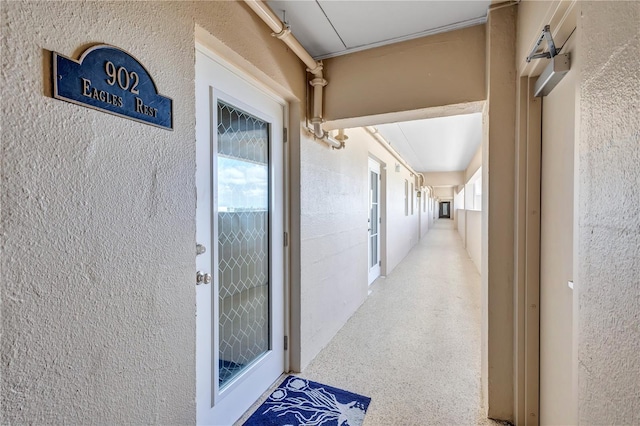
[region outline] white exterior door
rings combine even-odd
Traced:
[[[201,283],[196,286],[197,319],[196,324],[197,424],[229,425],[237,420],[284,371],[284,287],[283,110],[283,104],[251,84],[199,47],[196,52],[197,223],[197,243],[207,248],[195,258]],[[205,283],[204,272],[212,275],[210,284]]]
[[[369,187],[369,217],[368,224],[369,228],[368,261],[368,283],[371,284],[376,278],[380,276],[380,226],[381,222],[380,213],[380,164],[373,159],[369,159],[368,175]]]

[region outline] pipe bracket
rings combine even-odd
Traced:
[[[324,87],[325,86],[328,84],[328,81],[323,78],[315,78],[309,82],[311,86],[315,86],[314,87],[319,85]]]
[[[346,148],[345,147],[345,142],[343,141],[338,141],[340,142],[340,146],[336,147],[337,146],[332,146],[330,147],[334,150],[338,150]]]
[[[317,61],[319,62],[316,62],[316,67],[312,69],[311,68],[307,68],[307,71],[312,74],[317,75],[323,71],[323,64],[321,61]]]
[[[349,139],[349,138],[341,129],[338,134],[334,138],[339,141],[343,143],[345,143],[343,142]]]
[[[281,40],[282,40],[286,37],[291,33],[290,25],[286,24],[284,24],[283,27],[283,29],[278,33],[273,32],[271,35]]]

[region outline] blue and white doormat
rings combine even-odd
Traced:
[[[243,425],[247,426],[361,426],[371,398],[290,375],[285,380],[253,414]]]

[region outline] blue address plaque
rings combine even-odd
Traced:
[[[97,45],[86,50],[77,61],[53,51],[53,94],[55,98],[170,130],[173,130],[172,99],[159,94],[154,81],[144,66],[126,51],[110,45]]]

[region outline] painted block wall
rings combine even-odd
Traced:
[[[409,171],[402,167],[400,172],[395,172],[395,158],[361,128],[345,130],[348,138],[344,150],[333,150],[320,143],[311,142],[303,146],[301,152],[301,259],[302,268],[301,287],[301,301],[304,308],[301,325],[301,344],[302,350],[300,368],[304,369],[308,364],[331,339],[364,301],[368,292],[368,157],[372,154],[381,164],[381,174],[386,176],[387,197],[381,202],[381,219],[386,222],[386,257],[382,257],[383,273],[390,273],[418,241],[418,211],[414,208],[414,215],[404,216],[404,180],[412,181]]]
[[[462,209],[458,209],[456,214],[457,220],[457,224],[456,224],[458,232],[462,240],[463,245],[466,249],[466,210]]]
[[[421,197],[418,202],[418,209],[420,213],[420,238],[425,236],[429,230],[429,213],[428,209],[429,199],[428,191],[422,189],[421,193]]]
[[[364,144],[368,147],[369,154],[373,156],[386,166],[385,172],[386,178],[386,191],[387,195],[385,204],[386,212],[386,262],[383,261],[383,273],[390,274],[393,270],[419,241],[419,216],[417,208],[415,191],[413,195],[409,194],[409,204],[408,215],[405,215],[404,181],[408,181],[409,193],[411,192],[411,184],[414,183],[415,190],[415,178],[408,169],[401,165],[398,173],[395,169],[397,161],[393,156],[362,129],[354,129],[349,134],[353,134],[354,139],[353,143]],[[411,203],[414,204],[413,215],[411,211]]]
[[[640,420],[640,264],[640,141],[640,88],[638,71],[640,67],[640,2],[582,2],[578,44],[582,57],[581,63],[579,144],[577,155],[577,265],[574,269],[577,274],[578,310],[578,420],[580,424],[637,424]]]
[[[351,138],[344,150],[333,150],[320,142],[310,142],[301,148],[301,263],[302,267],[301,286],[301,305],[303,309],[301,317],[301,370],[305,367],[332,338],[367,297],[368,233],[367,229],[368,207],[368,177],[367,148],[365,144],[351,143]]]
[[[408,170],[402,169],[399,173],[387,171],[387,236],[386,259],[386,266],[384,270],[386,274],[392,273],[396,266],[401,262],[411,249],[418,241],[418,217],[416,212],[412,215],[410,207],[408,215],[405,215],[404,200],[404,184],[405,180],[409,181],[409,188],[411,180]]]
[[[482,212],[480,211],[468,210],[464,210],[464,214],[466,217],[466,250],[477,269],[480,273],[482,254],[481,248]]]
[[[2,423],[189,424],[195,423],[195,186],[194,23],[203,27],[281,86],[305,99],[304,67],[243,4],[234,2],[167,3],[163,2],[2,2],[2,13],[2,143],[1,147],[2,183],[0,230],[2,258]],[[167,131],[46,97],[50,77],[45,49],[76,57],[89,43],[115,44],[137,57],[149,70],[162,94],[174,98],[174,131]]]

